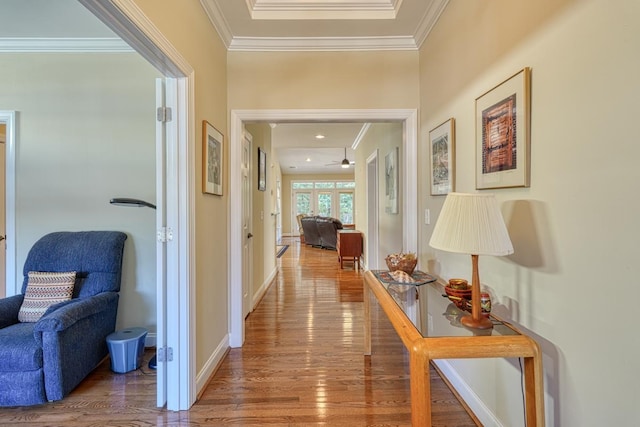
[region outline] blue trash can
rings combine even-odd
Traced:
[[[107,336],[106,340],[110,355],[111,361],[111,369],[117,373],[126,373],[137,369],[141,366],[144,349],[145,338],[148,332],[147,329],[140,327],[131,328],[117,331]]]

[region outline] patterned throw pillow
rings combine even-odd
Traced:
[[[35,322],[39,320],[50,306],[65,301],[70,300],[72,297],[76,276],[76,272],[33,272],[28,272],[28,282],[22,305],[19,311],[18,318],[20,322]]]

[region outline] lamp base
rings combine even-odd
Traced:
[[[478,329],[491,329],[493,326],[493,324],[489,318],[482,316],[476,320],[472,315],[466,315],[460,319],[461,324],[469,328]]]

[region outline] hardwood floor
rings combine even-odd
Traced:
[[[0,426],[21,424],[33,426],[196,426],[238,425],[247,426],[410,426],[410,410],[407,353],[383,313],[373,308],[375,319],[372,329],[372,357],[363,357],[363,331],[362,272],[353,269],[351,263],[345,263],[345,269],[340,270],[336,252],[309,247],[292,240],[283,242],[291,246],[278,261],[280,273],[260,303],[247,319],[245,346],[230,351],[194,406],[189,411],[171,412],[155,408],[155,373],[144,364],[140,370],[124,374],[112,374],[106,361],[63,401],[28,408],[0,408]],[[432,372],[433,425],[452,427],[477,426],[436,372]]]

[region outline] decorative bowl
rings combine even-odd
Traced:
[[[385,258],[386,263],[390,272],[394,271],[399,270],[403,271],[408,274],[411,275],[415,269],[418,260],[414,255],[413,258],[400,257],[395,255],[390,255]]]
[[[449,299],[459,308],[465,310],[467,309],[467,305],[471,299],[472,292],[471,288],[467,289],[454,289],[447,285],[445,288],[445,292]]]
[[[453,279],[449,279],[449,287],[456,290],[465,290],[469,288],[468,281],[465,279],[455,278],[451,278]]]

